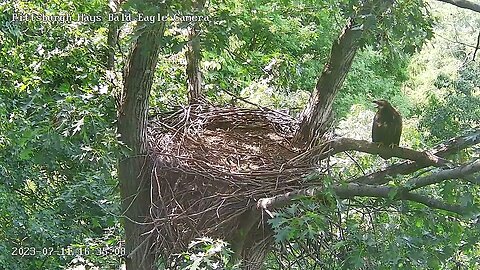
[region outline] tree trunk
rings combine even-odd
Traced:
[[[312,146],[316,140],[322,137],[329,128],[332,118],[332,106],[335,97],[341,87],[352,64],[355,54],[359,47],[360,40],[364,31],[375,25],[370,18],[374,18],[378,19],[378,16],[385,16],[384,12],[388,10],[392,5],[394,1],[386,0],[379,0],[375,1],[367,1],[348,22],[338,40],[333,43],[329,59],[319,79],[306,107],[300,115],[300,126],[293,139],[294,145],[301,148],[308,148]]]
[[[300,127],[293,140],[294,144],[300,147],[310,147],[315,141],[315,139],[320,137],[328,130],[331,119],[332,106],[334,98],[342,85],[358,48],[358,42],[362,34],[362,30],[358,25],[354,25],[352,18],[350,20],[337,41],[333,44],[329,60],[325,66],[324,70],[317,82],[316,87],[309,100],[308,104],[300,116]]]
[[[109,23],[109,28],[107,40],[108,49],[107,60],[107,69],[111,71],[113,71],[115,62],[115,47],[117,43],[118,39],[117,38],[119,26],[118,28],[118,22],[112,21],[110,22]]]
[[[142,32],[134,44],[129,57],[124,76],[124,87],[121,97],[118,113],[118,131],[120,135],[120,139],[128,149],[119,159],[118,166],[118,173],[122,202],[122,208],[124,216],[126,258],[126,265],[128,270],[151,269],[155,259],[154,254],[150,252],[151,242],[142,235],[148,228],[144,224],[149,213],[150,203],[150,181],[148,173],[142,173],[148,168],[146,132],[147,122],[148,100],[152,84],[154,72],[158,58],[160,42],[163,34],[163,25],[153,25],[148,23],[139,27]]]
[[[195,26],[192,26],[189,30],[189,41],[187,50],[186,54],[187,62],[187,67],[186,71],[187,75],[187,84],[189,103],[192,104],[198,103],[198,102],[201,97],[201,73],[199,68],[200,46],[200,42],[197,30]]]
[[[186,55],[187,65],[186,71],[187,75],[187,86],[188,92],[189,104],[193,104],[198,103],[202,96],[202,74],[200,70],[200,63],[201,53],[200,48],[199,23],[193,23],[189,29],[189,41],[187,47]],[[203,8],[204,4],[204,0],[202,0],[193,2],[193,9],[197,12]]]

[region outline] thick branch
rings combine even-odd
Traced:
[[[442,182],[443,181],[449,179],[461,178],[472,174],[480,171],[480,160],[478,160],[466,165],[452,169],[443,170],[439,172],[431,174],[431,175],[423,177],[414,178],[406,182],[405,186],[406,186],[408,190],[412,190],[420,188],[426,186]]]
[[[386,146],[382,146],[378,144],[363,140],[358,140],[347,138],[340,138],[325,143],[321,145],[317,146],[297,157],[288,163],[295,163],[301,161],[309,160],[314,158],[320,160],[324,159],[337,153],[353,150],[373,154],[386,154],[406,159],[413,160],[425,165],[438,167],[450,163],[444,159],[426,152],[420,152],[408,148],[396,147],[391,148]]]
[[[469,213],[469,209],[458,205],[452,205],[430,197],[410,192],[413,190],[443,181],[448,179],[463,178],[470,178],[476,181],[475,177],[471,177],[471,175],[480,171],[480,159],[468,164],[457,168],[444,170],[425,177],[414,178],[408,181],[404,187],[392,187],[381,185],[373,185],[354,183],[340,184],[332,186],[332,190],[338,197],[343,199],[357,197],[368,197],[389,198],[397,200],[406,200],[420,203],[432,208],[440,209],[455,213],[462,215]],[[323,187],[311,187],[306,189],[297,190],[269,198],[260,199],[257,203],[257,209],[274,209],[283,207],[290,204],[296,199],[303,197],[314,197],[321,194],[325,191]],[[354,139],[353,142],[359,142]]]
[[[347,183],[349,184],[336,185],[332,187],[333,190],[338,197],[343,199],[357,197],[366,197],[391,198],[394,193],[393,199],[400,200],[407,200],[420,203],[432,208],[445,210],[456,214],[464,215],[469,212],[467,208],[459,205],[451,205],[435,199],[414,193],[405,192],[401,192],[401,189],[393,187],[369,185],[365,185],[354,183]],[[269,198],[263,198],[258,201],[257,206],[258,209],[277,209],[285,206],[293,202],[294,200],[305,196],[310,197],[316,196],[324,192],[324,189],[320,187],[313,187],[311,188],[295,191],[294,191]]]
[[[362,28],[354,24],[352,18],[337,41],[333,43],[329,60],[326,64],[321,76],[318,80],[315,88],[306,107],[300,115],[300,127],[292,142],[300,147],[309,146],[318,136],[323,134],[327,130],[331,117],[332,106],[334,97],[342,85],[347,73],[351,66],[354,57],[358,48],[358,41],[363,33]]]
[[[468,9],[476,12],[480,12],[480,4],[476,3],[466,0],[438,0],[438,1],[451,4],[461,8]]]
[[[389,178],[400,174],[403,175],[407,175],[427,166],[427,165],[412,161],[407,161],[402,163],[393,165],[381,171],[357,178],[352,181],[353,182],[363,183],[368,184],[384,184],[388,182]],[[435,147],[432,151],[436,156],[442,157],[446,157],[453,153],[456,153],[464,149],[476,144],[480,143],[480,130],[477,130],[472,133],[454,138],[442,143]]]
[[[395,187],[382,186],[370,185],[363,185],[355,183],[348,183],[350,184],[334,187],[336,194],[341,198],[351,198],[357,196],[365,197],[369,197],[390,198],[398,200],[406,200],[420,203],[432,208],[444,210],[462,215],[468,213],[468,209],[459,205],[453,205],[447,204],[442,201],[433,198],[418,194],[409,192],[403,192],[401,188]]]

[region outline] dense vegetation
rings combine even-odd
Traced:
[[[124,64],[132,41],[138,34],[134,28],[135,22],[121,22],[118,44],[108,44],[108,33],[112,26],[106,19],[111,11],[106,1],[0,1],[0,269],[64,269],[81,263],[104,269],[117,269],[123,262],[123,235],[117,174],[117,158],[124,149],[116,133],[117,106]],[[394,13],[375,25],[364,37],[345,82],[335,101],[335,132],[346,137],[369,140],[373,113],[372,99],[389,99],[404,116],[403,146],[424,150],[450,138],[468,133],[480,127],[480,69],[477,40],[480,18],[478,13],[433,2],[421,8],[416,1],[399,1]],[[265,262],[266,268],[303,269],[476,269],[480,267],[480,230],[476,215],[480,199],[477,173],[475,187],[457,179],[443,182],[428,190],[430,196],[469,207],[474,215],[460,216],[412,202],[365,198],[341,201],[333,196],[327,199],[337,202],[325,205],[310,199],[299,201],[287,207],[268,222],[275,230],[275,249]],[[295,117],[304,107],[329,55],[331,47],[349,18],[357,10],[356,1],[264,1],[258,0],[224,1],[213,0],[196,13],[210,16],[210,20],[199,23],[204,94],[210,102],[224,106],[253,106],[243,100],[270,108],[283,109]],[[166,27],[149,103],[152,115],[186,104],[187,95],[185,51],[188,39],[187,22],[172,22]],[[213,266],[218,262],[227,263],[233,270],[235,266],[227,243],[206,238],[194,243],[189,251],[179,256],[185,267],[195,268],[197,264]],[[385,162],[376,156],[354,153],[337,157],[333,174],[344,181],[366,171],[371,172],[385,166]],[[11,20],[19,14],[52,15],[70,14],[74,20],[63,22],[42,21],[36,17],[27,21]],[[461,152],[453,158],[456,163],[478,158],[478,146]],[[172,2],[168,14],[191,14],[190,3]],[[122,10],[135,15],[149,2],[127,1]],[[316,257],[301,257],[304,245],[312,241],[318,244]],[[82,14],[103,17],[100,22],[79,22],[75,19]],[[114,68],[107,65],[111,50],[116,51]],[[390,183],[394,186],[405,179],[399,176]],[[322,235],[334,228],[339,235]]]

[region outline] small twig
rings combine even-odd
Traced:
[[[472,61],[475,61],[476,54],[479,48],[480,44],[480,30],[477,38],[477,41],[474,52],[472,57]]]
[[[360,170],[364,176],[365,174],[366,176],[366,173],[362,166],[358,163],[358,162],[351,154],[346,151],[347,152],[344,152],[355,164]],[[329,156],[328,158],[330,158]]]

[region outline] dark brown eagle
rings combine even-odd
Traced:
[[[388,101],[384,100],[378,100],[372,102],[375,103],[378,110],[375,116],[373,121],[372,132],[372,141],[382,144],[382,145],[391,147],[399,145],[402,129],[402,119],[399,113]],[[392,156],[388,155],[380,155],[383,159],[388,159]]]

